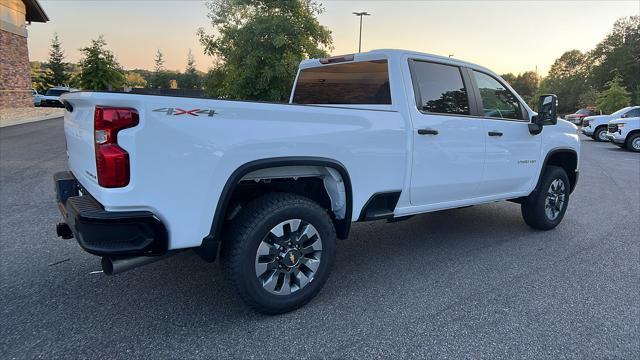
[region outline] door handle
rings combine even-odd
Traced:
[[[428,128],[424,129],[418,129],[418,134],[423,135],[438,135],[438,131],[434,129],[431,129]]]
[[[499,137],[503,135],[503,133],[498,131],[489,131],[488,134],[490,136],[497,136]]]

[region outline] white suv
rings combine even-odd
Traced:
[[[628,116],[633,117],[633,114],[637,114],[640,113],[640,106],[628,106],[617,111],[609,115],[599,115],[586,117],[583,121],[582,129],[581,130],[584,135],[592,137],[595,141],[608,141],[606,136],[608,123],[610,121]]]
[[[624,114],[619,118],[608,122],[608,131],[606,135],[607,139],[613,143],[621,147],[625,147],[630,150],[636,152],[640,152],[640,107],[636,106],[635,109]]]

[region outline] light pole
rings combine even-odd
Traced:
[[[359,47],[358,52],[361,52],[361,48],[362,30],[362,20],[363,16],[368,16],[372,15],[365,11],[366,12],[353,12],[354,15],[359,16],[360,20],[359,42]]]

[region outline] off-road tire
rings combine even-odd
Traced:
[[[562,220],[566,211],[569,201],[570,189],[570,185],[568,177],[564,169],[560,167],[548,165],[543,171],[543,174],[536,190],[521,205],[521,210],[523,218],[526,224],[535,229],[542,230],[549,230],[555,228]],[[552,219],[547,215],[546,208],[546,201],[551,185],[556,180],[562,181],[564,188],[564,197],[563,204],[556,217]]]
[[[335,258],[336,236],[334,225],[326,209],[306,197],[290,193],[270,193],[250,202],[237,216],[228,227],[228,235],[223,241],[221,252],[223,267],[232,284],[243,301],[256,311],[267,314],[277,314],[292,311],[304,305],[317,295],[327,280]],[[269,233],[273,227],[288,219],[301,219],[313,225],[319,234],[322,244],[322,254],[320,264],[312,280],[303,287],[288,295],[275,295],[265,290],[256,275],[255,266],[256,254],[261,243]]]

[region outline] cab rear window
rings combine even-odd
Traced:
[[[293,103],[302,104],[336,104],[387,105],[391,104],[391,98],[387,60],[370,61],[340,64],[306,69],[300,71],[294,92]]]

